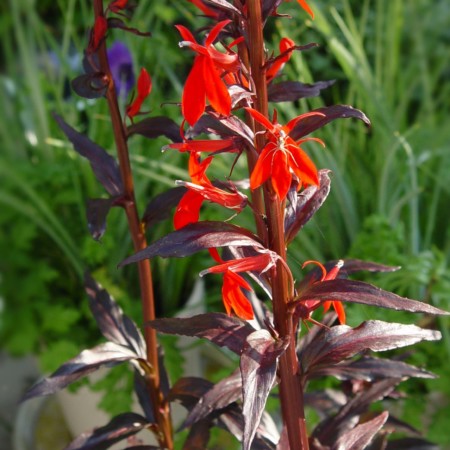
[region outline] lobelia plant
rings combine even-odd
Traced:
[[[361,281],[349,280],[348,276],[357,271],[388,272],[399,268],[354,259],[325,262],[307,261],[302,266],[315,265],[299,283],[292,275],[287,258],[290,242],[323,204],[330,190],[330,170],[317,168],[303,145],[310,141],[326,145],[310,134],[338,118],[357,118],[370,127],[369,119],[362,112],[347,105],[333,105],[300,114],[285,123],[268,104],[317,95],[332,82],[320,82],[310,85],[281,79],[280,73],[295,51],[311,49],[316,44],[298,45],[286,37],[280,40],[278,53],[268,53],[264,39],[264,25],[274,17],[283,17],[277,11],[283,0],[190,0],[209,20],[203,45],[184,25],[175,26],[182,39],[180,45],[194,53],[194,62],[185,83],[181,103],[181,125],[164,116],[151,116],[138,121],[152,87],[151,75],[143,68],[137,78],[135,95],[122,112],[106,46],[111,28],[146,36],[150,35],[125,24],[133,8],[124,0],[111,1],[105,8],[102,0],[93,0],[94,23],[84,57],[85,73],[76,78],[71,85],[81,97],[107,99],[117,151],[117,159],[55,115],[56,121],[79,154],[88,159],[96,176],[110,196],[89,201],[87,211],[89,230],[96,240],[105,233],[107,212],[113,207],[122,207],[127,217],[135,253],[119,265],[138,263],[144,335],[105,291],[88,273],[84,279],[90,307],[106,342],[81,353],[27,391],[25,398],[52,394],[101,367],[130,362],[135,374],[135,391],[143,412],[120,414],[103,427],[92,430],[75,439],[66,449],[104,449],[145,429],[154,434],[157,445],[129,444],[129,449],[174,449],[174,436],[169,403],[180,402],[189,412],[181,428],[190,428],[183,449],[207,449],[212,426],[224,427],[242,443],[242,449],[292,450],[433,448],[432,444],[418,438],[413,429],[385,411],[374,412],[370,405],[383,399],[395,398],[395,386],[409,377],[433,378],[433,374],[397,359],[378,359],[370,352],[392,350],[422,341],[440,339],[440,332],[409,325],[370,320],[352,328],[346,325],[344,302],[436,315],[448,314],[428,304],[398,296]],[[214,262],[199,275],[219,274],[223,277],[222,296],[226,313],[212,312],[185,318],[156,318],[150,259],[157,256],[182,258],[207,250]],[[137,133],[150,139],[164,135],[172,142],[164,148],[188,153],[190,181],[177,181],[177,186],[151,199],[142,217],[138,214],[127,142]],[[241,362],[234,373],[214,384],[202,378],[186,377],[169,383],[156,332],[204,338],[237,354]],[[145,232],[156,222],[167,219],[174,207],[174,231],[148,245]],[[232,217],[222,221],[200,221],[201,207],[207,201],[231,210]],[[309,381],[329,375],[342,381],[342,391],[307,392]],[[227,158],[232,169],[213,181],[206,173],[218,157]],[[276,424],[265,408],[270,394],[278,393],[281,414]],[[305,421],[305,405],[316,409],[321,419],[314,428]],[[238,224],[247,210],[255,219],[252,230]],[[237,167],[242,168],[245,157],[249,178],[232,180]],[[389,434],[396,430],[414,435],[388,441]],[[318,308],[335,310],[324,315],[321,322],[312,316]],[[297,0],[301,9],[313,18],[313,12],[305,0]],[[198,139],[202,135],[210,135],[214,139]]]

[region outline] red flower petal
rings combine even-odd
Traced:
[[[290,172],[287,159],[289,158],[284,151],[278,150],[274,154],[273,162],[271,178],[271,182],[275,192],[280,200],[284,200],[289,190],[291,184],[292,176]]]
[[[196,43],[196,41],[194,37],[190,31],[185,27],[181,25],[175,25],[175,28],[178,30],[184,41],[193,42],[191,43]]]
[[[318,172],[316,167],[312,161],[306,153],[299,147],[295,144],[289,145],[289,149],[290,153],[289,160],[290,160],[289,164],[291,168],[300,180],[305,184],[318,186],[319,184]]]
[[[274,126],[265,116],[255,109],[248,107],[243,108],[257,121],[262,125],[269,131],[273,130]]]
[[[226,116],[229,116],[231,112],[231,98],[227,88],[223,81],[219,75],[218,71],[210,58],[204,58],[204,79],[206,95],[210,104],[214,109],[216,111]]]
[[[231,310],[233,310],[237,316],[245,320],[252,320],[254,316],[253,310],[250,302],[246,297],[241,290],[241,287],[247,288],[248,285],[242,277],[235,273],[229,271],[224,274],[223,283],[222,294],[224,305],[229,316],[231,314]]]
[[[314,14],[312,10],[307,3],[306,0],[297,0],[301,7],[310,15],[313,20],[314,18]]]
[[[137,95],[135,99],[132,104],[128,106],[126,110],[126,114],[131,118],[132,118],[139,113],[143,102],[150,93],[152,86],[152,81],[150,76],[144,67],[142,68],[137,82]]]
[[[91,36],[88,48],[88,53],[92,53],[96,51],[103,40],[106,34],[108,27],[106,18],[103,16],[98,16],[95,21],[94,26],[91,32]]]
[[[125,8],[128,2],[128,0],[115,0],[110,3],[108,9],[115,13],[116,13]]]
[[[182,198],[177,206],[176,211],[174,215],[174,228],[177,230],[191,223],[196,223],[199,219],[200,209],[204,199],[202,196],[197,193],[192,191],[188,191]]]
[[[211,30],[208,36],[205,41],[205,46],[208,47],[212,45],[214,41],[215,41],[222,30],[223,28],[231,22],[232,21],[228,19],[220,22],[215,25]]]
[[[204,64],[207,57],[200,55],[195,58],[193,66],[189,74],[184,87],[182,99],[182,114],[186,121],[192,126],[196,123],[203,113],[205,109],[206,95],[206,91],[204,79]]]
[[[203,4],[201,0],[187,0],[192,3],[197,7],[203,12],[205,16],[215,18],[218,16],[218,13],[212,9],[208,8],[207,6]]]
[[[259,156],[256,164],[250,178],[250,188],[253,190],[260,186],[271,176],[272,172],[272,166],[273,152],[276,147],[276,144],[269,142],[263,150]]]

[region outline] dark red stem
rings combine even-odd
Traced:
[[[297,450],[308,450],[309,446],[304,411],[303,389],[298,376],[298,360],[296,352],[296,340],[295,331],[292,326],[292,318],[288,311],[288,303],[291,299],[287,272],[280,261],[271,276],[273,304],[275,327],[281,337],[289,337],[289,346],[287,350],[280,358],[279,368],[280,380],[280,397],[283,420],[287,428],[290,448]],[[268,118],[268,101],[266,77],[264,67],[265,62],[261,0],[248,0],[249,55],[251,75],[255,86],[256,96],[253,107]],[[275,194],[270,183],[266,183],[264,187],[264,197],[268,231],[268,242],[269,248],[277,253],[285,262],[287,257],[284,235],[284,203],[279,200]],[[256,137],[256,147],[259,153],[265,144],[264,134],[260,133]],[[255,126],[255,132],[261,131],[261,126]]]
[[[117,95],[110,69],[106,49],[105,41],[103,41],[98,50],[100,69],[108,83],[106,94],[114,135],[122,180],[124,188],[124,207],[126,214],[135,252],[148,247],[143,227],[138,214],[135,197],[133,176],[129,156],[126,134],[117,99]],[[169,404],[163,397],[160,387],[160,376],[158,354],[158,344],[155,330],[146,325],[144,333],[147,349],[147,359],[153,369],[147,378],[149,394],[151,398],[157,423],[157,437],[159,442],[164,448],[173,449],[172,427],[171,422]],[[143,322],[146,323],[155,318],[155,306],[151,268],[149,260],[138,261],[139,281],[140,285],[143,316]],[[104,15],[103,4],[102,0],[94,0],[93,4],[94,8],[95,18]]]

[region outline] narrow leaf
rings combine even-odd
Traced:
[[[287,244],[292,241],[300,230],[312,217],[325,201],[330,191],[330,183],[329,170],[319,170],[319,187],[311,186],[302,191],[298,196],[298,198],[293,199],[287,211],[285,221],[285,240]],[[297,197],[296,193],[292,194]]]
[[[347,402],[339,411],[335,416],[326,419],[319,424],[313,432],[312,437],[318,439],[321,444],[332,446],[335,444],[336,440],[349,431],[354,428],[355,423],[360,415],[368,411],[369,407],[375,402],[380,401],[392,392],[397,384],[402,380],[398,379],[387,379],[375,383],[366,390],[361,392]]]
[[[240,368],[242,377],[243,397],[243,413],[245,421],[243,440],[243,450],[249,450],[261,419],[268,396],[276,378],[277,360],[287,347],[287,342],[279,341],[275,341],[267,330],[258,330],[248,336],[241,355],[240,364]]]
[[[255,331],[248,323],[237,318],[228,316],[220,313],[206,313],[187,318],[163,318],[154,320],[149,322],[150,326],[158,331],[163,333],[205,338],[219,346],[228,348],[232,351],[239,355],[246,339],[251,333]]]
[[[165,136],[173,142],[179,143],[183,141],[180,132],[180,127],[170,118],[163,116],[157,116],[144,119],[128,127],[128,137],[134,134],[138,134],[150,139],[154,139],[160,136]]]
[[[59,126],[73,145],[75,150],[82,156],[89,160],[93,171],[97,179],[111,196],[116,196],[121,194],[123,190],[122,182],[118,166],[114,158],[107,153],[103,148],[93,142],[86,136],[78,132],[70,126],[57,114],[52,114]]]
[[[183,450],[202,450],[206,449],[209,441],[210,435],[210,429],[212,425],[209,420],[203,420],[196,423],[190,428],[189,433],[183,446]]]
[[[308,379],[326,376],[333,376],[341,380],[350,380],[355,379],[367,381],[373,381],[385,378],[403,378],[407,377],[430,378],[435,378],[435,375],[427,371],[400,361],[385,359],[381,359],[373,357],[363,357],[355,361],[348,361],[338,364],[334,364],[327,366],[317,366],[309,371],[307,375]]]
[[[334,105],[332,106],[319,108],[310,112],[319,112],[325,115],[324,116],[312,115],[297,122],[297,123],[289,135],[295,140],[297,140],[324,126],[330,122],[342,118],[355,118],[361,120],[368,126],[370,126],[370,121],[363,112],[347,105]]]
[[[187,190],[183,185],[178,187],[172,188],[154,197],[147,206],[143,216],[142,221],[147,229],[156,223],[167,219],[171,217],[172,208],[176,207]]]
[[[163,237],[120,263],[119,267],[145,259],[152,258],[158,256],[165,258],[170,257],[184,257],[205,249],[229,246],[253,246],[262,248],[259,238],[244,228],[223,222],[204,221],[190,224]]]
[[[197,422],[205,418],[214,411],[222,409],[242,397],[242,381],[240,371],[236,371],[231,375],[221,380],[217,383],[203,396],[199,400],[195,407],[191,410],[182,426],[183,428],[188,427]]]
[[[84,433],[71,442],[64,450],[107,450],[111,445],[137,433],[148,426],[146,419],[138,414],[132,413],[124,413],[115,417],[106,425],[87,433]]]
[[[336,279],[313,284],[302,290],[298,298],[299,302],[307,300],[318,300],[322,301],[333,300],[364,304],[391,309],[418,313],[422,313],[442,315],[448,315],[449,313],[440,309],[419,301],[409,299],[381,289],[365,282],[349,280]]]
[[[145,341],[140,331],[131,319],[125,315],[120,307],[112,298],[105,289],[103,289],[87,272],[85,275],[85,288],[88,295],[90,308],[103,335],[110,341],[128,348],[141,358],[146,360],[146,346]]]
[[[424,439],[418,438],[405,438],[389,441],[387,445],[386,450],[440,450],[439,446],[428,441]]]
[[[438,340],[441,336],[438,331],[423,329],[414,325],[406,325],[395,323],[389,323],[375,320],[364,322],[356,328],[351,328],[345,325],[334,326],[330,329],[323,329],[314,341],[301,350],[302,355],[301,362],[304,373],[315,370],[319,366],[329,367],[366,350],[379,351],[385,351],[414,344],[423,340]]]
[[[50,376],[39,381],[27,391],[22,400],[25,400],[36,397],[49,395],[55,393],[81,378],[97,370],[107,364],[111,366],[124,361],[136,360],[137,356],[134,352],[125,347],[112,342],[106,342],[91,349],[82,351],[79,355],[65,363]]]
[[[150,32],[143,32],[135,28],[129,27],[125,25],[124,21],[116,17],[112,18],[108,18],[108,28],[119,28],[124,30],[125,31],[130,32],[139,36],[148,37],[149,37],[153,34]]]
[[[200,398],[206,394],[212,387],[213,383],[202,378],[196,377],[183,377],[178,380],[170,390],[168,398],[171,402],[176,400],[180,402],[186,409],[191,410],[196,405]]]
[[[306,84],[296,81],[284,81],[277,83],[273,83],[269,85],[268,92],[269,101],[274,102],[289,102],[298,100],[304,98],[319,96],[322,90],[327,88],[335,83],[334,79],[329,81],[320,81],[313,84]]]
[[[106,219],[109,212],[115,200],[114,196],[106,199],[89,199],[87,205],[86,212],[88,223],[88,228],[90,233],[95,240],[99,241],[105,233],[106,229]]]
[[[150,395],[149,394],[148,385],[146,379],[138,370],[134,370],[134,390],[136,394],[137,398],[142,409],[148,422],[153,424],[157,422],[154,415],[154,411]]]
[[[332,450],[364,450],[385,423],[389,415],[389,414],[386,410],[373,419],[358,425],[348,432],[342,435],[332,447]]]

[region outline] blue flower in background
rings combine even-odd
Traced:
[[[132,58],[130,51],[124,43],[116,40],[107,50],[110,68],[118,95],[125,98],[133,88],[135,83],[135,77],[133,69]]]

